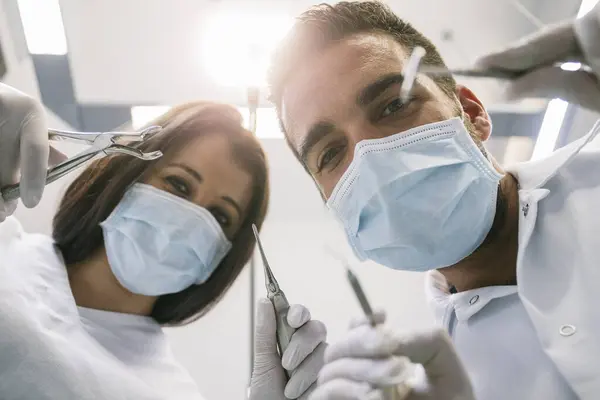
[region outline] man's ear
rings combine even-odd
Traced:
[[[465,115],[476,129],[476,133],[479,137],[481,141],[485,141],[490,137],[492,129],[491,120],[481,101],[479,99],[469,88],[458,84],[456,90],[456,95],[458,98]]]

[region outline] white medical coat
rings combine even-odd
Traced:
[[[522,164],[508,170],[518,179],[520,208],[517,268],[517,287],[494,287],[478,289],[481,293],[476,295],[468,294],[469,298],[461,298],[462,294],[448,295],[444,278],[436,271],[429,273],[427,291],[438,321],[451,330],[454,316],[465,321],[473,314],[488,309],[485,324],[496,324],[496,329],[481,329],[480,334],[505,336],[510,329],[532,329],[534,335],[516,335],[509,345],[516,352],[522,350],[521,357],[532,355],[542,363],[549,361],[553,366],[539,364],[543,372],[541,380],[552,378],[554,366],[559,378],[564,378],[574,394],[582,399],[600,399],[600,309],[596,303],[596,296],[600,282],[600,138],[594,139],[595,131],[585,137],[560,149],[546,159]],[[486,371],[472,371],[480,374],[487,382],[474,382],[482,399],[493,398],[494,390],[504,385],[514,385],[518,379],[493,381],[499,376],[486,376]],[[500,366],[509,377],[516,364]],[[533,343],[544,352],[537,354],[527,347]],[[461,355],[468,370],[473,359]],[[511,301],[509,295],[517,293],[520,304]],[[513,310],[510,318],[500,315],[509,308]],[[444,291],[451,301],[444,302]],[[560,382],[551,382],[563,390]],[[504,304],[495,300],[503,298]],[[489,365],[490,373],[495,366]],[[480,360],[480,366],[486,362]]]
[[[70,287],[65,266],[51,239],[43,235],[24,233],[18,221],[12,217],[0,224],[0,398],[4,400],[46,399],[75,400],[166,400],[202,400],[197,387],[186,371],[175,361],[165,336],[158,323],[147,317],[80,308],[76,306]]]

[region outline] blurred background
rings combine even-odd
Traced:
[[[293,17],[316,2],[301,0],[0,0],[0,23],[1,81],[44,101],[53,128],[89,131],[136,128],[177,103],[198,99],[209,99],[236,104],[247,115],[247,87],[262,84],[269,52],[293,22]],[[343,267],[325,250],[328,245],[353,260],[340,229],[333,223],[310,179],[287,148],[263,90],[258,111],[257,133],[269,156],[272,185],[272,205],[261,237],[273,270],[291,302],[303,303],[311,309],[313,316],[326,322],[332,340],[344,331],[350,318],[362,313],[345,279]],[[596,1],[496,0],[388,0],[389,5],[402,17],[415,25],[438,46],[449,67],[465,66],[479,55],[498,48],[538,29],[540,24],[550,24],[589,10]],[[207,399],[235,400],[243,398],[250,376],[252,308],[257,297],[265,294],[261,261],[257,261],[255,270],[247,268],[224,299],[212,312],[189,327],[168,330],[176,356],[192,374]],[[473,89],[487,106],[493,121],[493,136],[487,147],[500,162],[509,164],[540,156],[584,135],[599,116],[556,99],[551,101],[530,100],[509,104],[502,100],[502,85],[494,80],[458,80]],[[388,270],[380,266],[354,263],[373,305],[387,310],[391,324],[401,327],[417,328],[432,325],[432,317],[423,295],[423,275]],[[49,233],[56,203],[71,176],[49,186],[39,207],[30,211],[21,206],[16,214],[28,231]],[[81,148],[62,145],[60,149],[72,155]]]

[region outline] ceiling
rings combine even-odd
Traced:
[[[244,62],[232,66],[237,56],[231,52],[242,52],[233,42],[211,55],[202,52],[207,42],[218,48],[224,41],[206,33],[216,15],[226,16],[220,20],[224,32],[234,36],[242,44],[257,40],[272,39],[279,34],[277,21],[285,21],[316,2],[302,0],[88,0],[60,0],[68,46],[68,53],[76,98],[80,103],[89,104],[100,103],[135,105],[150,104],[172,104],[200,97],[244,105],[246,96],[243,86],[234,87],[221,84],[208,69],[218,56],[224,60],[223,68],[234,72],[231,82],[246,72]],[[400,16],[411,22],[436,44],[450,66],[466,65],[479,55],[502,46],[538,28],[521,13],[513,0],[396,0],[387,2]],[[520,0],[521,5],[542,22],[546,24],[575,15],[579,6],[580,0],[566,0],[552,3],[550,8],[546,0]],[[465,81],[491,107],[502,102],[499,83],[487,80]]]
[[[208,21],[214,20],[215,11],[231,11],[247,19],[233,18],[228,30],[238,33],[241,40],[255,30],[269,32],[269,27],[248,25],[255,15],[266,16],[296,15],[315,2],[302,0],[85,0],[59,0],[68,47],[67,59],[74,101],[87,107],[98,107],[105,110],[115,107],[129,115],[129,108],[134,105],[169,105],[192,99],[204,98],[244,105],[246,96],[244,88],[224,85],[208,73],[206,60],[202,51],[204,42],[218,40],[204,35]],[[511,0],[397,0],[388,2],[397,13],[412,23],[434,41],[450,66],[467,65],[472,59],[492,49],[498,48],[537,29],[534,23],[524,16]],[[502,101],[501,88],[497,82],[485,80],[465,81],[484,101],[493,114],[495,138],[488,142],[488,149],[504,164],[529,159],[534,142],[520,132],[536,131],[528,125],[515,126],[518,115],[540,113],[546,102],[525,102],[509,106]],[[281,140],[263,139],[271,160],[273,187],[282,189],[274,192],[273,215],[309,215],[323,206],[306,173],[297,164]],[[3,41],[2,46],[9,63],[9,73],[4,81],[38,97],[38,87],[32,80],[44,81],[39,69],[35,72],[27,55],[10,25],[15,23],[15,10],[5,6],[18,0],[1,0],[0,9],[7,24],[0,24]],[[565,0],[548,5],[546,0],[524,0],[520,3],[538,19],[547,24],[575,15],[579,6],[580,0]],[[95,113],[98,120],[111,120],[107,115]],[[259,131],[266,119],[259,115]],[[221,49],[232,60],[229,47]],[[58,127],[59,121],[53,117],[53,127]],[[59,93],[50,93],[61,101]],[[54,76],[46,76],[44,80],[52,80]],[[61,60],[49,59],[53,64]],[[59,87],[68,85],[61,81]],[[243,73],[243,64],[238,69]]]

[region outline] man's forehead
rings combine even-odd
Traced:
[[[405,48],[388,35],[378,34],[358,34],[347,38],[329,47],[317,55],[297,66],[293,75],[289,77],[282,92],[281,113],[282,121],[292,145],[297,148],[299,136],[311,125],[321,119],[335,118],[335,113],[355,103],[359,92],[367,85],[385,75],[400,72],[409,55]]]

